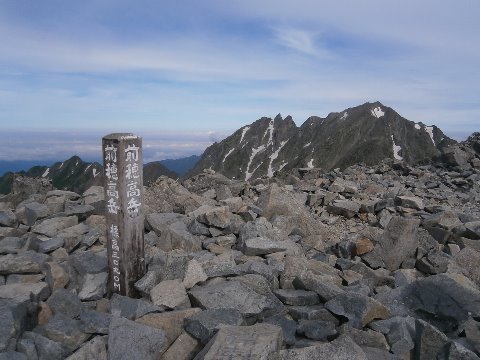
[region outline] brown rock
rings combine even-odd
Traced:
[[[190,360],[194,358],[197,353],[201,350],[202,346],[198,340],[194,338],[184,331],[175,341],[170,347],[163,355],[160,359],[163,360]]]
[[[69,276],[67,272],[60,266],[54,262],[48,262],[45,264],[46,268],[46,280],[49,285],[52,292],[56,289],[63,288],[68,284],[69,280]]]
[[[355,241],[355,255],[360,256],[370,252],[374,249],[374,245],[373,242],[369,239],[365,237],[364,237]]]
[[[38,325],[45,325],[49,321],[53,314],[51,309],[49,305],[43,301],[39,303],[38,315],[37,319],[38,321]]]

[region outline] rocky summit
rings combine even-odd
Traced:
[[[11,194],[0,197],[0,359],[266,359],[443,359],[480,359],[480,134],[473,134],[466,142],[443,149],[436,163],[414,166],[407,161],[420,151],[403,146],[402,137],[414,130],[434,155],[442,141],[436,128],[431,139],[428,128],[407,123],[403,129],[391,122],[391,130],[405,160],[388,159],[375,165],[354,165],[334,170],[304,167],[270,177],[233,179],[209,169],[181,182],[164,176],[145,188],[145,259],[148,272],[135,283],[138,299],[107,294],[108,273],[103,187],[94,186],[81,193],[54,189],[48,178],[17,179]],[[276,119],[265,137],[277,145],[282,143],[293,125],[287,120]],[[373,124],[392,117],[390,110],[375,103],[369,120]],[[323,123],[347,121],[354,111],[329,117]],[[253,159],[247,169],[251,174],[258,165]],[[393,151],[391,140],[384,151]],[[236,134],[247,136],[249,129]],[[255,131],[261,140],[263,131]]]
[[[264,117],[251,124],[240,129],[222,141],[208,147],[195,167],[190,171],[190,175],[198,174],[205,169],[211,169],[233,179],[249,180],[264,176],[271,177],[277,172],[288,171],[297,168],[322,168],[328,170],[338,168],[342,169],[360,162],[370,165],[376,165],[386,158],[403,160],[412,165],[429,162],[440,155],[442,149],[456,142],[449,138],[438,128],[407,120],[392,109],[378,102],[368,103],[339,112],[330,113],[325,119],[315,116],[310,117],[298,128],[290,116],[283,119],[280,114],[273,119]]]

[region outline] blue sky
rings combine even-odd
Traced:
[[[263,116],[291,115],[299,126],[310,115],[322,116],[370,101],[380,101],[410,120],[437,125],[451,137],[461,139],[480,129],[480,48],[477,43],[480,36],[480,1],[403,0],[323,1],[235,0],[223,1],[85,0],[76,2],[60,0],[1,0],[0,5],[0,115],[1,132],[10,140],[0,142],[0,160],[47,158],[62,159],[74,154],[89,158],[97,157],[99,138],[109,132],[134,132],[142,136],[148,148],[147,161],[198,154],[210,143]],[[22,139],[31,139],[33,145],[25,146]]]

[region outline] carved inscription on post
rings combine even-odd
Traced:
[[[134,283],[145,274],[144,246],[143,182],[143,171],[142,142],[141,138],[132,134],[120,133],[114,133],[103,137],[102,146],[103,150],[105,182],[106,220],[108,232],[108,241],[107,246],[110,277],[110,291],[128,296],[135,296]]]

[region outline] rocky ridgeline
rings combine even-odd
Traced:
[[[145,224],[147,274],[134,285],[142,298],[135,299],[107,294],[107,262],[103,188],[93,187],[82,194],[52,189],[47,180],[40,184],[31,179],[18,179],[13,193],[0,199],[0,359],[324,359],[479,359],[480,349],[480,168],[474,146],[452,149],[445,165],[413,167],[392,160],[373,167],[354,165],[342,171],[324,172],[318,169],[299,169],[288,175],[246,182],[231,180],[210,170],[180,183],[164,176],[145,190],[147,214]]]

